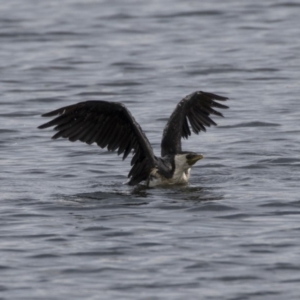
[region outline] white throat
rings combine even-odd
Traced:
[[[177,154],[176,156],[175,154],[175,168],[173,178],[177,183],[187,183],[188,181],[189,180],[191,167],[190,166],[187,162],[186,155],[181,154]]]

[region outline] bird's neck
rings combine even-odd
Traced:
[[[174,172],[173,177],[172,179],[176,182],[181,183],[187,183],[189,179],[190,175],[190,170],[192,169],[175,168]]]

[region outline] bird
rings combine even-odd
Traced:
[[[191,130],[196,134],[213,125],[218,125],[211,119],[211,115],[223,117],[222,113],[213,108],[228,109],[226,105],[219,103],[228,100],[228,98],[212,93],[201,91],[196,91],[183,98],[177,105],[164,128],[161,143],[161,157],[156,156],[148,139],[140,126],[130,112],[123,103],[98,100],[91,100],[63,107],[44,114],[41,117],[56,117],[50,121],[39,126],[39,130],[54,126],[54,130],[58,132],[51,139],[56,139],[61,137],[73,142],[78,140],[89,145],[95,143],[101,148],[105,148],[109,151],[117,151],[118,155],[123,155],[123,161],[131,152],[131,170],[129,171],[127,184],[133,186],[145,182],[147,187],[170,185],[187,185],[189,180],[191,169],[195,163],[203,158],[203,154],[182,150],[181,140],[191,136]]]

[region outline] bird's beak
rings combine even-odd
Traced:
[[[204,156],[200,154],[198,155],[194,155],[188,159],[188,163],[190,166],[194,165],[197,161],[204,158]]]

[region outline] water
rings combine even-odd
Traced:
[[[0,9],[0,106],[0,192],[1,197],[0,220],[0,299],[181,299],[299,299],[300,293],[300,199],[299,194],[300,164],[299,93],[300,48],[299,3],[291,0],[257,1],[160,1],[84,1],[74,0],[58,1],[11,0],[2,3]],[[226,118],[214,118],[219,126],[184,142],[184,149],[203,153],[206,158],[193,167],[190,187],[148,189],[123,185],[130,167],[129,162],[93,146],[61,140],[51,141],[52,130],[39,131],[36,127],[45,121],[39,115],[62,106],[86,100],[100,99],[125,103],[149,137],[156,154],[160,152],[161,133],[167,119],[179,100],[195,90],[204,90],[230,97],[230,109],[224,112]]]

